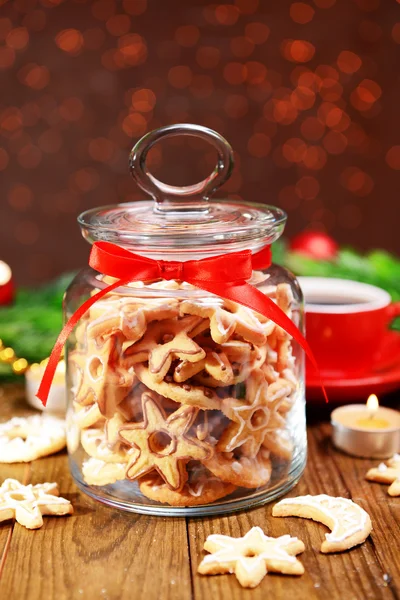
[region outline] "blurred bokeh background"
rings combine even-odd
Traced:
[[[398,193],[400,164],[399,85],[400,4],[394,0],[335,0],[277,1],[241,0],[219,5],[203,0],[10,0],[0,3],[0,164],[2,188],[0,203],[0,258],[11,264],[17,283],[36,284],[86,263],[88,250],[76,223],[77,213],[95,206],[143,198],[128,172],[128,153],[134,142],[153,127],[182,121],[199,123],[216,129],[230,141],[236,151],[236,169],[221,195],[279,205],[289,213],[288,236],[307,228],[326,230],[341,243],[364,250],[379,246],[400,254]],[[207,146],[189,141],[157,146],[151,154],[152,171],[170,184],[194,183],[209,172],[216,158]]]

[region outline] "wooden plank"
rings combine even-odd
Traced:
[[[45,517],[43,528],[32,532],[17,524],[0,524],[0,547],[3,551],[2,575],[0,582],[0,598],[36,600],[98,598],[112,600],[160,600],[190,600],[191,588],[186,523],[184,519],[171,519],[143,516],[115,510],[94,501],[79,491],[70,475],[66,452],[33,462],[29,465],[0,465],[1,480],[10,476],[35,484],[46,481],[57,481],[61,495],[71,500],[75,511],[73,517]],[[13,414],[22,414],[29,412],[20,393],[12,393],[10,389],[6,394],[7,402],[0,407],[0,414],[6,418]]]
[[[400,499],[391,497],[387,493],[388,486],[366,481],[365,475],[369,468],[377,465],[382,461],[350,457],[334,448],[327,440],[330,440],[330,425],[321,426],[318,436],[321,442],[327,445],[329,453],[329,460],[336,465],[345,484],[349,489],[352,499],[363,506],[370,514],[374,528],[371,538],[371,546],[375,559],[379,563],[385,577],[384,582],[396,593],[400,594],[400,554],[399,550],[400,530]]]
[[[27,407],[24,396],[24,388],[20,385],[9,385],[0,387],[0,422],[4,422],[14,416],[20,416],[34,412]],[[27,484],[29,476],[30,465],[20,464],[0,464],[0,485],[6,478],[14,478]],[[14,524],[13,522],[6,522],[0,525],[0,578],[4,566],[12,535]]]
[[[222,600],[228,597],[234,600],[250,598],[257,600],[265,599],[266,595],[272,598],[295,598],[299,600],[325,599],[329,597],[333,599],[360,600],[360,599],[383,600],[396,598],[393,589],[385,587],[384,572],[375,557],[374,543],[371,539],[363,545],[348,552],[331,555],[324,555],[319,551],[326,528],[322,525],[305,519],[291,518],[280,519],[271,517],[272,505],[267,505],[258,509],[230,517],[189,520],[189,532],[192,572],[196,600],[211,598],[215,600]],[[254,590],[243,590],[233,575],[211,576],[201,576],[197,574],[197,567],[204,553],[202,549],[206,537],[212,533],[221,533],[237,537],[243,535],[254,525],[260,525],[267,535],[277,536],[288,533],[301,539],[306,547],[306,551],[298,557],[304,565],[306,573],[299,578],[277,575],[267,575],[263,582]],[[318,427],[313,427],[309,436],[309,458],[307,468],[304,475],[290,496],[325,493],[332,495],[349,497],[350,493],[337,467],[331,458],[326,443],[318,437]],[[381,537],[381,531],[377,530],[377,537]]]
[[[90,499],[78,491],[70,476],[66,456],[57,456],[39,460],[32,464],[31,483],[37,483],[46,480],[59,482],[61,495],[73,501],[75,512],[72,517],[46,518],[43,528],[31,532],[20,526],[15,525],[0,587],[2,597],[13,596],[18,581],[18,597],[28,600],[86,598],[128,599],[167,600],[188,600],[191,596],[190,575],[185,520],[181,519],[164,519],[131,514],[106,507]]]

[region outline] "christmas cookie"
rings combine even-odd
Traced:
[[[84,429],[95,425],[104,420],[97,403],[95,403],[86,406],[82,406],[76,402],[73,403],[74,409],[73,420],[80,429]]]
[[[212,338],[216,343],[221,344],[227,342],[232,336],[235,333],[240,336],[246,341],[258,345],[262,345],[266,343],[267,336],[271,334],[276,325],[271,321],[249,309],[232,301],[224,300],[213,295],[212,297],[202,298],[195,301],[183,301],[180,305],[180,311],[182,315],[197,315],[210,320],[210,329]]]
[[[400,496],[400,454],[395,454],[392,458],[387,461],[387,464],[381,463],[377,468],[373,468],[368,471],[366,475],[366,480],[387,484],[389,484],[388,493],[392,497]]]
[[[143,424],[124,424],[119,431],[120,439],[134,448],[134,452],[129,463],[126,476],[130,479],[135,479],[152,471],[156,470],[171,489],[177,491],[181,490],[187,480],[186,463],[190,460],[201,460],[209,457],[212,453],[212,446],[192,436],[188,433],[198,413],[198,409],[188,406],[182,406],[176,411],[167,417],[159,403],[149,394],[145,393],[142,397]]]
[[[87,429],[82,432],[81,439],[82,447],[89,456],[99,459],[105,462],[118,463],[127,463],[133,453],[133,448],[124,448],[120,442],[112,444],[108,443],[108,442],[103,429]]]
[[[135,373],[139,380],[151,390],[155,391],[162,396],[170,399],[181,404],[198,407],[198,408],[211,410],[220,408],[221,404],[221,400],[214,390],[205,386],[193,385],[185,382],[181,384],[174,382],[171,376],[167,376],[163,381],[159,383],[155,381],[148,368],[141,364],[135,365]]]
[[[78,370],[78,379],[75,389],[75,401],[83,405],[88,405],[96,402],[101,413],[105,416],[112,416],[117,406],[127,395],[134,382],[134,376],[132,372],[120,366],[119,362],[122,351],[122,341],[120,335],[114,335],[104,339],[90,339],[84,349],[74,351],[70,356],[70,363]]]
[[[274,505],[272,514],[276,517],[296,516],[311,519],[322,523],[331,529],[331,533],[325,535],[326,540],[322,543],[321,552],[326,553],[344,551],[364,542],[371,532],[372,526],[368,513],[357,504],[349,499],[322,494],[315,496],[301,496],[294,498],[287,498]]]
[[[254,588],[259,584],[268,572],[272,572],[291,575],[301,575],[305,572],[302,564],[297,560],[296,555],[304,551],[304,544],[297,538],[286,535],[276,538],[266,536],[260,527],[253,527],[245,536],[238,538],[217,534],[209,535],[203,548],[211,553],[204,557],[198,568],[198,573],[208,575],[230,573],[234,573],[242,587]]]
[[[202,462],[214,475],[223,481],[231,483],[234,485],[249,488],[257,488],[267,484],[270,480],[271,476],[271,462],[269,458],[269,452],[262,449],[256,457],[250,458],[246,456],[233,456],[233,453],[227,453],[217,452],[209,459]]]
[[[14,479],[6,479],[0,487],[0,522],[5,520],[14,519],[20,524],[24,526],[28,529],[35,529],[40,528],[43,524],[43,515],[62,516],[73,513],[73,507],[69,501],[59,496],[58,488],[56,483],[45,483],[34,485],[24,485]]]
[[[196,317],[186,317],[179,320],[168,319],[149,325],[145,334],[140,341],[128,347],[125,351],[122,358],[122,364],[128,368],[137,363],[148,362],[149,371],[155,382],[160,383],[168,372],[174,359],[179,359],[195,363],[205,357],[205,352],[192,338],[205,326],[203,319]]]
[[[94,458],[92,457],[83,463],[82,468],[82,472],[85,483],[89,485],[103,486],[105,485],[112,484],[119,480],[125,479],[125,475],[127,464],[125,463],[106,462],[100,459]]]
[[[30,462],[44,456],[48,456],[61,450],[66,446],[65,422],[63,420],[46,415],[34,415],[26,418],[15,417],[8,421],[0,424],[0,463]]]
[[[204,468],[197,468],[189,469],[189,479],[180,492],[171,490],[161,477],[157,474],[153,473],[144,477],[139,480],[139,487],[141,492],[150,499],[173,506],[196,506],[205,504],[209,504],[230,494],[237,488],[232,484],[223,482],[214,476]]]
[[[274,384],[268,385],[261,370],[257,369],[253,372],[246,385],[246,396],[244,401],[232,398],[223,400],[221,406],[222,411],[232,422],[222,435],[217,445],[217,449],[224,452],[232,451],[241,446],[244,454],[250,457],[256,456],[262,444],[267,431],[284,426],[284,421],[277,411],[278,406],[283,397],[275,392],[270,396],[270,390]]]
[[[127,341],[137,342],[145,333],[148,324],[153,321],[158,321],[175,317],[178,315],[178,301],[174,299],[143,299],[131,297],[114,297],[113,298],[99,301],[90,309],[90,323],[87,329],[87,336],[94,338],[102,338],[118,333],[122,333]]]

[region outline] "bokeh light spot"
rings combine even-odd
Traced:
[[[83,37],[81,32],[75,29],[66,29],[58,33],[55,38],[55,42],[60,49],[74,56],[79,55],[83,47]]]
[[[5,149],[0,147],[0,171],[5,170],[7,167],[9,163],[9,156],[6,150]]]
[[[329,154],[337,155],[343,153],[347,147],[348,141],[346,137],[342,133],[335,131],[329,131],[326,135],[323,140],[323,145],[326,150]]]
[[[390,167],[395,170],[400,170],[400,147],[399,145],[391,147],[386,154],[385,159],[389,167]]]
[[[19,27],[14,29],[13,29],[7,34],[6,39],[6,45],[15,50],[22,50],[28,45],[29,41],[29,35],[28,30],[24,27]]]
[[[319,146],[309,146],[306,151],[302,160],[303,164],[309,169],[314,170],[318,170],[322,169],[325,165],[327,160],[327,156],[325,150]]]
[[[281,51],[285,59],[294,62],[298,62],[302,63],[310,61],[313,57],[315,53],[315,46],[311,43],[305,40],[284,40],[281,45]]]
[[[374,183],[371,177],[361,169],[357,167],[348,167],[341,173],[340,177],[340,181],[343,186],[348,190],[356,195],[363,197],[371,193],[374,186]]]
[[[293,21],[300,24],[306,24],[312,20],[315,13],[315,10],[309,5],[305,3],[301,2],[294,2],[290,7],[290,16]]]
[[[394,41],[398,44],[400,44],[400,22],[398,22],[393,26],[391,34]]]
[[[320,189],[320,185],[318,181],[315,177],[311,176],[302,176],[298,181],[295,187],[297,195],[302,199],[306,200],[310,200],[316,198],[319,193]]]
[[[340,53],[338,57],[337,62],[338,67],[343,73],[352,74],[359,70],[362,64],[362,60],[358,55],[353,52],[344,50]]]
[[[230,62],[225,65],[223,72],[223,76],[225,80],[231,85],[237,85],[242,84],[246,80],[247,76],[247,69],[242,63],[236,62]]]
[[[215,18],[218,23],[222,25],[229,26],[233,25],[237,22],[239,15],[239,11],[238,7],[228,4],[220,4],[215,9]]]

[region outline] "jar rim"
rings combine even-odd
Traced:
[[[208,209],[202,212],[183,212],[158,215],[152,200],[143,200],[100,207],[88,210],[79,215],[78,220],[83,237],[91,243],[98,241],[108,241],[126,247],[151,253],[164,252],[212,253],[222,248],[226,251],[235,251],[241,249],[259,247],[271,243],[280,237],[287,219],[286,213],[280,208],[266,204],[246,202],[238,200],[210,200]]]

